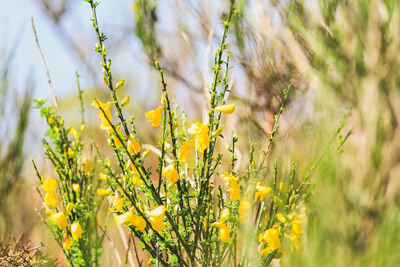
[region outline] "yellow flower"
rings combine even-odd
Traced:
[[[71,127],[69,131],[69,133],[73,136],[75,140],[79,139],[80,135],[80,133],[75,130],[75,129]]]
[[[243,223],[247,218],[250,212],[251,208],[251,203],[249,199],[245,195],[240,201],[238,209],[238,212],[240,216],[240,222]]]
[[[159,232],[163,230],[164,226],[162,222],[166,209],[163,205],[161,205],[151,211],[146,211],[146,213],[149,218],[151,225],[154,230]]]
[[[161,117],[162,107],[159,107],[155,109],[146,113],[145,115],[148,120],[152,123],[152,127],[158,127],[161,123]]]
[[[206,232],[208,224],[207,218],[204,218],[203,223],[203,228]]]
[[[78,193],[82,190],[81,189],[80,185],[75,183],[75,184],[72,185],[73,191],[77,193]]]
[[[208,133],[209,129],[208,126],[204,125],[199,122],[194,122],[196,123],[192,123],[187,130],[188,133],[192,135],[198,135],[204,133]]]
[[[282,213],[281,212],[277,212],[276,216],[278,220],[282,223],[285,223],[286,221],[286,220]]]
[[[280,182],[279,187],[282,192],[286,193],[287,191],[287,189],[284,183],[282,182]]]
[[[51,221],[58,223],[61,229],[65,229],[67,226],[68,225],[67,218],[64,212],[62,210],[61,212],[55,213],[53,213],[50,217]]]
[[[91,173],[95,166],[95,164],[87,159],[86,157],[84,160],[84,169],[85,173]]]
[[[139,186],[139,187],[143,184],[143,180],[140,177],[138,173],[134,173],[131,177],[131,182],[135,185]]]
[[[240,198],[241,191],[237,178],[226,172],[222,172],[221,175],[221,179],[229,183],[229,187],[230,197],[231,201],[235,201]]]
[[[187,141],[183,141],[179,151],[178,160],[181,162],[186,163],[188,159],[190,151],[190,147],[196,146],[195,145],[195,140],[189,140]]]
[[[67,154],[69,159],[73,158],[74,154],[74,153],[71,147],[69,147],[67,151]]]
[[[241,190],[239,185],[238,182],[234,181],[229,184],[230,200],[233,201],[235,201],[239,199],[241,194]]]
[[[130,221],[131,216],[133,215],[132,211],[127,211],[129,212],[126,212],[122,214],[115,217],[115,219],[116,223],[120,224],[124,224]]]
[[[224,208],[221,213],[219,221],[219,223],[224,223],[227,219],[229,217],[230,211],[228,208]]]
[[[280,246],[280,242],[279,235],[278,231],[274,228],[270,228],[262,234],[262,241],[267,243],[269,247],[271,250],[275,250],[279,248]]]
[[[205,133],[197,135],[195,139],[197,151],[201,153],[206,149],[209,147],[210,140],[208,134],[209,133]]]
[[[147,224],[146,223],[145,219],[144,219],[141,217],[137,215],[133,214],[132,218],[131,219],[130,223],[140,230],[141,231],[143,231],[146,227]]]
[[[73,205],[72,203],[68,203],[66,207],[66,211],[69,213],[72,211]]]
[[[258,200],[263,201],[264,197],[268,195],[269,195],[272,190],[271,188],[267,186],[262,183],[259,182],[256,187],[255,200],[256,201]]]
[[[165,177],[169,178],[172,183],[176,183],[179,179],[179,175],[177,170],[176,170],[173,161],[172,163],[167,166],[167,167],[163,169],[162,174],[163,177]]]
[[[105,189],[101,188],[98,188],[97,191],[96,191],[99,196],[105,196],[109,195],[109,191]]]
[[[121,79],[115,86],[115,89],[118,89],[124,85],[125,81],[125,79]]]
[[[62,244],[64,249],[65,250],[69,250],[71,246],[71,240],[68,234],[66,233],[65,233]]]
[[[291,222],[293,231],[295,234],[300,235],[304,232],[302,225],[302,218],[305,216],[303,215],[299,215]]]
[[[130,101],[130,96],[126,96],[122,101],[121,103],[121,107],[123,107],[127,105]]]
[[[191,124],[188,130],[187,130],[189,134],[194,135],[195,135],[195,140],[197,151],[201,153],[206,149],[209,147],[210,140],[208,135],[209,127],[198,122]]]
[[[104,173],[99,173],[99,178],[104,181],[108,178],[107,177]]]
[[[127,145],[129,154],[134,155],[139,153],[142,148],[141,149],[140,145],[133,136],[129,136]]]
[[[57,188],[57,184],[56,180],[55,180],[51,178],[47,178],[43,184],[42,187],[45,192],[49,192],[55,190]]]
[[[221,241],[225,243],[229,243],[231,240],[229,228],[224,224],[223,224],[219,226],[219,235],[221,239]]]
[[[115,127],[115,134],[114,132],[115,136],[111,138],[113,139],[111,140],[113,140],[116,147],[119,148],[117,147],[122,147],[122,142],[121,144],[120,137],[121,139],[123,135],[122,133],[118,127]]]
[[[122,210],[124,204],[123,200],[119,195],[117,192],[113,198],[112,203],[112,208],[114,212],[118,212]]]
[[[53,191],[48,191],[50,192],[46,192],[44,200],[46,206],[48,206],[57,207],[58,203],[58,199],[56,193]]]
[[[221,239],[224,243],[229,243],[231,240],[230,233],[229,229],[225,223],[227,219],[229,216],[230,212],[228,208],[224,208],[221,212],[219,221],[213,224],[215,226],[219,228],[219,235]]]
[[[82,234],[81,224],[80,226],[79,222],[74,222],[71,226],[71,234],[73,239],[77,241],[81,238]]]
[[[237,183],[237,178],[230,174],[231,173],[226,172],[222,172],[220,178],[226,182],[231,183],[231,182],[235,182],[236,181]]]
[[[125,225],[130,226],[132,225],[139,229],[141,231],[143,231],[147,225],[145,220],[141,217],[135,214],[134,214],[132,209],[129,210],[129,211],[117,216],[116,218],[116,222],[119,224],[127,224]]]
[[[215,110],[225,114],[230,114],[234,112],[235,110],[235,104],[224,104],[226,105],[218,106],[216,107]]]
[[[92,105],[93,106],[100,109],[99,113],[99,117],[102,119],[102,123],[100,127],[101,129],[109,131],[112,130],[112,127],[108,121],[112,122],[112,115],[110,109],[112,105],[112,103],[110,102],[104,103],[99,100],[93,100]]]
[[[138,172],[137,168],[135,166],[130,159],[127,163],[127,167],[128,167],[132,175],[133,174],[137,174]]]

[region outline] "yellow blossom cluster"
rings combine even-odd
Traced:
[[[57,183],[54,179],[50,178],[47,178],[42,185],[43,190],[46,192],[44,199],[45,205],[49,207],[57,207],[58,203],[58,198],[55,192],[54,191],[57,187]]]
[[[267,256],[271,251],[275,251],[281,247],[281,244],[278,230],[274,228],[271,228],[267,230],[266,231],[259,234],[258,240],[261,246],[261,255],[263,256]]]
[[[146,228],[147,224],[145,219],[140,215],[135,214],[132,207],[130,210],[115,217],[118,224],[124,224],[128,226],[135,226],[138,230],[142,231]],[[151,227],[156,231],[160,232],[164,229],[163,220],[165,214],[166,208],[162,205],[150,211],[146,211],[147,218],[150,223]]]
[[[42,187],[46,193],[44,200],[46,206],[50,206],[57,207],[58,203],[58,198],[54,191],[57,187],[57,182],[51,178],[47,178],[42,185]],[[61,211],[53,213],[49,211],[50,216],[50,220],[58,225],[62,229],[67,228],[68,224],[68,220],[65,212],[71,213],[73,207],[72,203],[68,203],[66,207],[66,211]],[[79,222],[74,222],[71,226],[70,231],[73,239],[77,241],[81,238],[82,233],[82,229]],[[71,246],[71,240],[67,232],[66,232],[63,239],[63,249],[68,250]],[[74,192],[80,192],[80,184],[73,184],[72,187]]]

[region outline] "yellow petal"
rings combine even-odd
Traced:
[[[132,175],[133,174],[137,174],[138,172],[137,168],[135,166],[130,159],[127,164],[127,166],[129,169]]]
[[[304,231],[302,225],[302,217],[304,217],[300,215],[296,217],[292,222],[292,228],[294,233],[298,235],[301,235]]]
[[[43,184],[42,187],[45,192],[47,192],[55,190],[57,188],[57,184],[56,180],[55,180],[51,178],[47,178]]]
[[[75,140],[79,139],[80,135],[80,133],[75,130],[75,129],[71,127],[70,131],[68,132],[75,138],[73,139],[77,139]]]
[[[104,103],[99,100],[95,99],[96,100],[93,100],[91,105],[95,107],[100,109],[100,108],[104,110],[109,110],[112,105],[112,103],[110,102]]]
[[[132,155],[137,154],[141,151],[141,147],[139,143],[138,143],[134,137],[130,136],[128,138],[127,146],[128,152]]]
[[[66,216],[64,212],[62,210],[61,212],[55,213],[53,213],[50,217],[50,218],[53,222],[58,223],[61,229],[65,229],[66,228],[68,224]]]
[[[81,237],[82,234],[82,230],[80,225],[79,222],[74,222],[71,227],[71,234],[74,240],[78,241]]]
[[[115,86],[115,89],[119,89],[120,88],[124,85],[125,81],[125,79],[121,79]]]
[[[162,107],[160,107],[158,108],[153,110],[146,113],[145,115],[148,120],[152,123],[152,127],[158,127],[161,123],[161,119]]]
[[[190,147],[195,146],[195,140],[190,140],[186,141],[183,141],[179,151],[178,159],[179,161],[184,163],[187,162],[189,155],[190,151]]]
[[[268,195],[269,195],[272,190],[273,189],[267,186],[262,183],[258,183],[256,187],[255,201],[259,200],[262,201],[263,201],[264,197]]]
[[[51,192],[46,192],[44,200],[46,206],[48,206],[57,207],[58,203],[58,198],[55,192],[53,191],[49,191]]]
[[[109,191],[105,189],[101,188],[98,188],[97,191],[96,191],[99,196],[105,196],[109,195]]]
[[[99,173],[99,178],[104,181],[107,179],[107,175],[106,175],[103,173]]]
[[[241,190],[239,185],[236,181],[229,183],[230,199],[231,201],[235,201],[239,199],[241,194]]]
[[[187,130],[188,133],[192,135],[198,135],[206,133],[208,134],[209,129],[208,126],[202,124],[199,122],[195,122],[197,123],[192,123],[188,129]]]
[[[264,236],[264,239],[268,244],[271,249],[271,250],[275,250],[279,248],[280,247],[280,243],[279,234],[277,230],[273,228],[271,228],[267,230]]]
[[[123,208],[124,203],[122,198],[117,194],[113,197],[112,206],[114,212],[118,212],[122,210]]]
[[[118,224],[124,224],[131,221],[133,214],[131,211],[127,211],[129,212],[126,212],[120,215],[116,216],[116,218],[115,219]]]
[[[75,192],[79,193],[81,190],[81,188],[79,184],[73,184],[72,187],[74,192]]]
[[[206,149],[209,147],[210,140],[208,134],[209,133],[200,133],[202,134],[196,135],[196,139],[195,137],[197,151],[201,153]]]
[[[286,220],[282,213],[281,212],[277,212],[276,216],[278,220],[282,223],[285,223],[286,221]]]
[[[221,241],[225,243],[229,243],[231,240],[230,233],[228,227],[225,225],[223,225],[223,226],[219,228],[219,233]]]
[[[134,215],[132,218],[132,224],[141,231],[142,231],[146,228],[146,224],[147,225],[145,220],[141,217],[137,215]]]
[[[237,177],[236,179],[234,176],[227,172],[222,172],[220,176],[221,179],[229,183],[236,181],[237,181]]]
[[[224,104],[226,105],[218,106],[216,107],[215,110],[225,114],[230,114],[234,112],[235,110],[235,104]]]
[[[131,182],[135,185],[139,186],[139,187],[143,184],[143,180],[140,177],[138,173],[134,173],[131,177]]]
[[[230,210],[228,208],[224,208],[221,213],[219,221],[219,223],[224,223],[228,217],[230,213]]]
[[[158,216],[163,217],[166,210],[166,208],[162,205],[161,205],[157,207],[151,211],[147,211],[146,213],[148,216],[152,216],[154,217]]]
[[[71,246],[71,240],[68,234],[66,232],[63,239],[63,244],[62,242],[64,250],[69,250]]]
[[[66,207],[66,211],[69,213],[72,211],[73,205],[72,203],[68,203]]]
[[[70,159],[74,157],[74,153],[71,147],[69,147],[67,151],[68,158]]]
[[[165,177],[169,178],[172,183],[176,183],[179,179],[179,175],[176,169],[175,168],[174,163],[172,163],[167,166],[167,167],[163,169],[162,174],[163,177]]]

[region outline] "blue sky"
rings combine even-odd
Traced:
[[[75,89],[75,68],[82,74],[82,83],[85,84],[87,74],[84,69],[69,50],[67,45],[63,44],[60,37],[57,33],[57,28],[40,9],[39,0],[20,0],[16,1],[6,0],[1,0],[4,1],[0,10],[0,51],[5,49],[9,51],[16,40],[19,40],[15,59],[13,67],[13,75],[16,79],[17,85],[23,85],[27,77],[32,76],[33,80],[37,82],[37,90],[34,96],[41,96],[45,98],[49,98],[47,82],[35,43],[30,21],[31,16],[34,18],[40,44],[46,59],[57,95],[62,96],[71,92],[71,88]],[[70,9],[63,19],[62,22],[66,29],[69,30],[80,28],[82,34],[90,34],[85,41],[84,45],[88,45],[89,50],[94,46],[94,34],[91,30],[90,21],[90,10],[89,5],[82,0],[73,0],[70,4]],[[103,27],[103,31],[107,32],[107,29],[115,27],[132,19],[132,12],[129,7],[131,1],[126,0],[110,1],[104,0],[98,9],[98,16]]]

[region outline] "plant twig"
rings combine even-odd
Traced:
[[[34,23],[33,18],[33,17],[30,18],[35,40],[35,42],[37,46],[44,69],[48,80],[50,91],[51,94],[53,99],[53,103],[59,115],[61,114],[60,111],[58,104],[57,98],[55,94],[50,75],[45,59],[40,46],[37,34]]]

